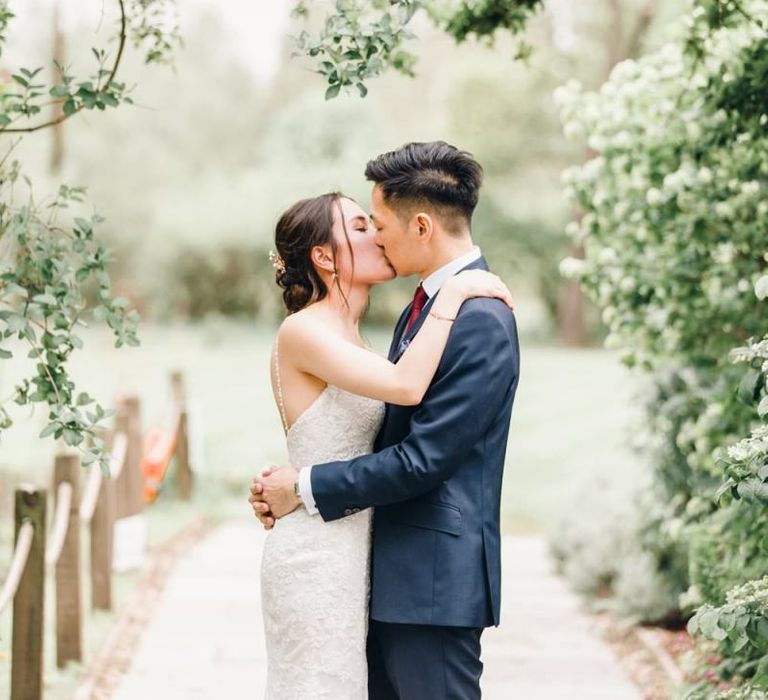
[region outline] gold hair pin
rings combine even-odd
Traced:
[[[269,252],[269,258],[271,262],[273,267],[280,272],[283,273],[285,272],[285,264],[281,256],[271,249]]]

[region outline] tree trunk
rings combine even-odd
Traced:
[[[625,38],[622,31],[623,5],[619,0],[609,0],[609,7],[615,25],[608,42],[606,68],[602,83],[607,80],[615,65],[626,59],[637,57],[643,38],[650,26],[656,11],[657,0],[649,0],[640,12],[636,23],[630,35]],[[557,317],[558,329],[558,337],[561,343],[567,346],[582,347],[588,345],[588,336],[584,314],[585,300],[580,284],[572,279],[562,282],[559,296]],[[570,255],[575,258],[584,258],[584,250],[582,246],[574,246]],[[584,160],[586,162],[597,155],[593,150],[587,149]]]
[[[64,157],[64,147],[63,122],[51,126],[51,137],[50,171],[54,176],[60,172]],[[63,66],[65,61],[65,36],[61,28],[59,4],[55,4],[53,10],[53,59]],[[52,107],[53,113],[51,118],[56,119],[62,115],[62,108],[63,102],[57,101]]]

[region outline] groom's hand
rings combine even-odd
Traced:
[[[270,529],[274,524],[274,520],[283,517],[297,508],[301,503],[295,492],[295,485],[298,479],[298,472],[293,466],[285,466],[263,471],[261,475],[254,478],[251,488],[251,494],[249,498],[255,513],[266,529]]]

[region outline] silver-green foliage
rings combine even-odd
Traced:
[[[390,69],[412,77],[417,57],[405,44],[417,36],[409,29],[418,10],[424,10],[435,24],[458,42],[474,37],[492,42],[497,32],[502,29],[516,35],[523,31],[529,18],[541,8],[543,0],[405,0],[335,0],[332,11],[327,14],[318,32],[302,31],[295,40],[299,53],[311,57],[327,84],[326,99],[335,98],[343,88],[356,87],[363,98],[368,92],[366,81]],[[310,2],[298,0],[294,6],[294,16],[310,17]],[[517,58],[526,58],[530,53],[530,45],[520,41]]]
[[[94,428],[109,414],[85,392],[78,391],[67,373],[67,363],[72,353],[83,345],[76,328],[91,319],[105,322],[114,332],[116,347],[139,344],[136,333],[137,312],[128,310],[126,300],[112,295],[107,269],[111,257],[94,230],[102,219],[96,214],[90,216],[76,215],[84,209],[85,188],[61,184],[55,195],[38,199],[19,161],[11,158],[19,137],[57,125],[81,111],[106,110],[131,101],[125,85],[116,79],[123,54],[130,42],[144,53],[146,62],[166,62],[178,37],[172,18],[172,0],[116,0],[116,29],[112,51],[99,47],[92,48],[95,64],[92,74],[80,79],[61,63],[55,63],[55,80],[49,85],[43,80],[43,67],[21,68],[0,89],[0,137],[6,137],[5,153],[0,162],[0,344],[0,359],[11,359],[10,339],[18,339],[35,363],[35,372],[16,386],[13,395],[0,404],[0,432],[12,426],[12,419],[4,404],[11,400],[20,406],[41,403],[48,407],[48,421],[40,437],[54,436],[81,450],[84,465],[97,459],[104,470],[108,459]],[[6,0],[0,0],[0,52],[13,15]]]

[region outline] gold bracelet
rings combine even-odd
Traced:
[[[442,316],[438,314],[432,310],[429,310],[429,315],[439,320],[452,322],[456,320],[455,316],[454,318]]]

